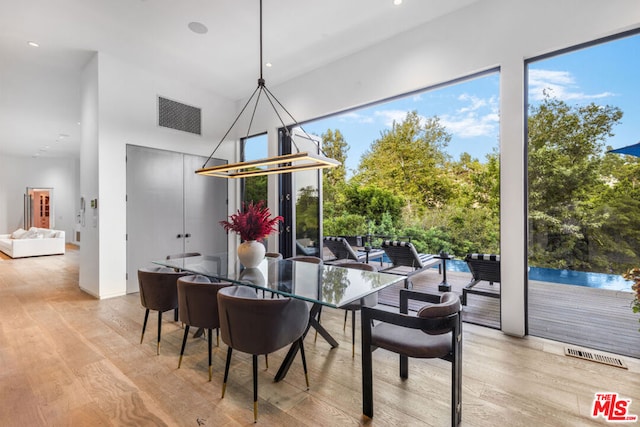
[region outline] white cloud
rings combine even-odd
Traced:
[[[469,94],[461,94],[458,98],[459,101],[465,102],[469,102],[470,105],[461,108],[456,111],[459,113],[464,113],[477,110],[488,105],[488,101]]]
[[[593,94],[587,94],[581,91],[575,80],[574,76],[569,71],[560,71],[537,69],[531,69],[529,72],[529,90],[530,98],[535,101],[539,101],[545,98],[545,92],[551,96],[566,101],[599,99],[614,96],[616,95],[611,92],[604,92]]]
[[[448,132],[459,138],[468,138],[484,136],[492,137],[496,135],[499,122],[498,101],[497,97],[483,98],[467,94],[462,94],[456,99],[464,104],[454,110],[453,114],[437,114],[440,120],[440,124],[445,127]],[[408,111],[404,110],[381,110],[375,112],[375,116],[382,119],[385,126],[390,128],[394,122],[399,123],[405,119]],[[419,116],[422,123],[427,119],[423,116]]]
[[[374,119],[370,116],[365,115],[354,112],[349,112],[351,113],[346,113],[339,116],[339,121],[344,122],[369,123],[373,123]]]
[[[460,138],[487,137],[492,137],[497,134],[499,121],[498,98],[494,96],[489,98],[480,98],[474,95],[464,94],[458,96],[457,100],[463,103],[461,107],[456,109],[454,114],[444,114],[440,115],[440,123],[452,134]]]
[[[496,113],[489,113],[484,115],[470,114],[459,116],[442,115],[440,119],[441,124],[451,133],[461,138],[468,138],[484,136],[496,136],[497,128],[499,121],[499,115]]]

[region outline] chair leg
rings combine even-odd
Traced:
[[[403,355],[399,355],[400,361],[400,377],[404,379],[408,379],[408,357]]]
[[[254,423],[257,422],[258,412],[258,368],[257,370],[258,364],[258,355],[252,355],[253,375],[253,401],[254,419]]]
[[[162,311],[158,311],[158,328],[157,347],[157,355],[159,355],[160,346],[161,342],[161,335],[162,315]]]
[[[372,355],[372,351],[370,343],[370,332],[368,337],[363,322],[362,335],[362,350],[361,354],[362,362],[362,382],[363,404],[363,414],[368,417],[373,418],[373,400]]]
[[[348,312],[346,309],[345,312],[343,327],[343,333],[346,329],[346,325]]]
[[[141,336],[140,344],[142,344],[145,331],[147,324],[149,313],[150,309],[146,309],[144,318]]]
[[[306,383],[307,389],[308,391],[310,386],[309,383],[308,373],[305,354],[304,350],[303,337],[302,337],[298,340],[299,344],[299,348],[302,360],[303,367]]]
[[[219,332],[220,332],[219,328],[216,328],[216,339],[217,347],[219,347]]]
[[[224,376],[222,389],[222,393],[221,398],[224,398],[228,376],[232,352],[232,348],[228,346],[228,349],[225,368]]]
[[[268,354],[263,355],[265,356],[265,361],[267,371],[268,369]]]
[[[185,348],[187,340],[189,329],[189,325],[185,325],[185,327],[183,339],[179,360],[178,369],[181,367],[181,363],[182,361]]]
[[[178,308],[174,309],[174,321],[178,322],[179,318]]]
[[[208,329],[208,361],[209,381],[213,380],[212,379],[212,329]]]

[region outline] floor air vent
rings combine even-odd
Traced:
[[[565,355],[587,360],[609,365],[625,369],[628,369],[623,360],[619,358],[601,354],[597,353],[587,350],[578,348],[570,347],[565,347],[564,351]]]

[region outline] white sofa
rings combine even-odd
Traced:
[[[0,234],[0,250],[12,258],[16,258],[58,254],[65,254],[65,232],[61,230],[56,230],[32,227],[28,231],[19,229],[10,234]]]

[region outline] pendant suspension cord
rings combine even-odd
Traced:
[[[207,163],[209,162],[217,150],[224,140],[228,135],[235,125],[253,98],[260,88],[260,85],[258,85],[250,97],[247,101],[242,109],[233,122],[224,135],[220,140],[212,152],[203,165],[203,168],[205,168]]]
[[[260,97],[263,92],[270,104],[281,124],[286,134],[291,140],[297,151],[300,152],[300,149],[291,135],[289,131],[289,126],[285,125],[284,121],[279,112],[276,104],[283,110],[294,123],[290,126],[295,126],[299,127],[309,140],[315,142],[315,140],[308,134],[291,114],[267,87],[263,75],[263,37],[262,0],[259,0],[259,29],[260,75],[258,81],[258,85],[245,104],[242,109],[203,165],[202,168],[205,168],[207,164],[211,159],[219,147],[231,131],[255,96],[258,94],[255,102],[247,131],[247,137],[248,137],[257,109]],[[327,156],[319,143],[318,148],[321,153]]]
[[[257,107],[259,103],[261,94],[264,90],[265,86],[259,86],[259,90],[256,99],[251,116],[247,130],[246,137],[247,139],[249,136],[251,127],[256,113]]]
[[[259,84],[259,86],[261,81],[263,86],[264,86],[263,72],[263,41],[262,32],[263,34],[262,27],[262,0],[260,0],[259,3],[259,34],[260,50],[259,48],[260,56],[260,73]]]
[[[286,134],[290,137],[293,144],[299,153],[300,150],[294,139],[291,136],[288,129],[289,129],[284,123],[278,112],[277,108],[271,100],[271,97],[289,117],[293,122],[292,126],[296,126],[300,128],[307,138],[311,141],[315,141],[306,131],[292,115],[269,89],[265,86],[263,87],[266,96],[269,100],[284,129]],[[322,148],[321,144],[318,144],[318,149],[324,156],[328,156],[327,155]]]

